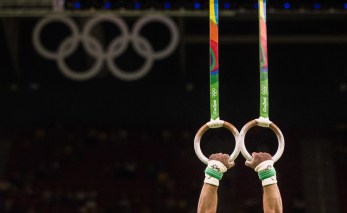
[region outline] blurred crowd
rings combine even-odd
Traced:
[[[204,165],[196,158],[193,147],[193,140],[195,132],[190,130],[178,130],[156,129],[150,130],[110,128],[67,128],[60,124],[56,124],[52,127],[15,130],[3,134],[2,141],[9,141],[8,156],[0,180],[0,212],[9,213],[69,212],[92,213],[98,212],[105,213],[123,213],[182,212],[186,213],[195,212],[200,191],[202,185]],[[246,178],[251,172],[244,174],[243,170],[235,168],[232,175],[226,175],[223,179],[223,186],[220,190],[221,211],[225,212],[233,210],[233,212],[261,212],[261,187],[257,187],[259,183],[255,176]],[[285,204],[285,210],[296,213],[305,212],[306,204],[300,189],[296,191],[290,186],[284,187],[285,182],[282,178],[282,191]],[[347,151],[343,143],[337,143],[344,148],[340,148],[335,152]],[[346,158],[340,157],[338,163],[346,165]],[[288,165],[285,172],[292,172]],[[279,170],[279,179],[281,182],[281,170]],[[299,185],[293,181],[292,185]],[[243,163],[243,159],[237,163]]]
[[[0,183],[0,212],[7,212],[147,212],[190,212],[195,210],[196,196],[200,186],[189,183],[190,187],[177,190],[177,176],[174,172],[173,158],[185,157],[187,148],[191,146],[191,135],[187,132],[181,131],[175,136],[180,142],[170,144],[173,139],[172,132],[165,130],[151,132],[147,131],[116,129],[99,129],[93,128],[75,129],[68,129],[59,124],[47,129],[42,128],[23,130],[12,140],[11,151],[6,166],[5,174]],[[194,200],[194,205],[189,204],[190,200]],[[185,148],[178,152],[173,151],[181,148]]]

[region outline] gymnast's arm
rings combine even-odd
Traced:
[[[218,196],[217,197],[218,186],[216,186],[206,183],[204,183],[200,196],[198,206],[198,213],[216,213],[217,210]]]
[[[271,184],[273,185],[268,185],[263,187],[263,204],[264,212],[267,213],[281,213],[283,212],[282,205],[282,201],[279,189],[277,184]]]
[[[245,165],[254,169],[257,173],[263,173],[258,176],[262,179],[263,191],[263,205],[264,213],[282,213],[283,211],[282,201],[279,189],[277,182],[276,173],[273,167],[273,163],[271,155],[267,153],[258,153],[252,153],[253,158],[252,161],[246,161]]]
[[[198,213],[216,213],[217,209],[218,199],[218,193],[217,195],[219,184],[219,180],[222,179],[218,177],[218,174],[222,174],[221,175],[233,166],[234,166],[234,163],[229,161],[229,157],[227,154],[223,154],[219,153],[220,154],[214,154],[210,156],[207,168],[205,171],[205,176],[204,185],[203,185],[198,204]],[[217,177],[212,177],[215,175],[210,173],[211,172],[212,169],[212,173],[217,172]],[[210,172],[208,170],[209,167]]]

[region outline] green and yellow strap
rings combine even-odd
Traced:
[[[269,118],[269,99],[268,76],[268,61],[267,38],[266,11],[266,0],[258,0],[259,28],[259,51],[260,73],[260,117],[249,122],[242,128],[239,137],[239,141],[240,149],[242,154],[248,161],[252,161],[252,157],[247,150],[245,146],[245,137],[249,129],[255,126],[259,126],[269,128],[276,134],[278,141],[278,147],[277,151],[273,157],[273,161],[275,162],[282,156],[284,149],[284,139],[283,135],[281,131]]]
[[[239,147],[237,144],[239,132],[233,125],[226,121],[220,120],[219,109],[219,70],[218,39],[219,7],[218,0],[210,0],[209,10],[210,28],[210,50],[209,48],[210,56],[210,121],[203,125],[198,131],[195,136],[194,143],[194,148],[196,153],[198,157],[203,163],[208,164],[208,158],[203,154],[201,150],[200,145],[201,138],[206,131],[211,128],[218,128],[223,127],[229,130],[234,136],[236,145],[234,150],[229,159],[230,161],[234,161],[240,152]]]

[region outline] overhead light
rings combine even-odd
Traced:
[[[134,5],[134,9],[141,9],[141,3],[139,2],[135,2]]]
[[[201,8],[201,4],[199,2],[195,2],[194,5],[194,9],[200,9]]]
[[[288,2],[287,2],[283,4],[283,8],[286,9],[290,9],[291,8],[291,4]]]
[[[105,2],[104,5],[104,9],[109,10],[107,9],[111,9],[111,5],[112,6],[110,2]]]
[[[231,8],[231,4],[228,2],[226,2],[222,5],[224,5],[224,9],[230,10],[229,9]]]
[[[172,7],[170,2],[166,1],[164,4],[164,9],[171,9],[171,7]]]
[[[74,9],[80,9],[81,7],[81,3],[79,1],[75,1],[77,2],[74,2],[73,7],[74,5]]]
[[[321,8],[321,4],[319,3],[314,3],[313,6],[314,9],[320,9]]]

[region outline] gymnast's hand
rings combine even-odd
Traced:
[[[229,161],[229,156],[228,154],[216,153],[214,154],[212,154],[209,158],[209,160],[215,160],[220,162],[228,169],[232,168],[235,164],[234,162]]]
[[[257,153],[258,152],[253,152],[252,155],[252,161],[246,161],[245,164],[247,166],[253,169],[254,169],[261,163],[267,160],[272,160],[272,156],[269,154],[265,152],[261,152]]]

